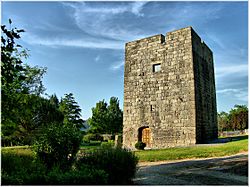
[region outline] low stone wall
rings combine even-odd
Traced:
[[[217,133],[219,134],[219,136],[227,137],[241,135],[248,135],[248,129],[246,129],[244,130],[230,131],[225,131]]]

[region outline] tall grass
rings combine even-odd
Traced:
[[[108,175],[108,184],[115,185],[120,184],[130,184],[131,180],[134,176],[136,171],[136,166],[138,162],[138,158],[136,157],[134,153],[124,149],[118,148],[114,148],[106,146],[103,147],[95,150],[85,152],[86,154],[79,159],[76,166],[87,165],[94,167],[94,168],[104,170]]]

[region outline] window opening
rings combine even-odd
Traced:
[[[153,72],[159,72],[161,69],[161,64],[154,64],[153,67]]]

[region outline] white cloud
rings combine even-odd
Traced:
[[[243,88],[244,89],[239,89],[227,88],[229,89],[224,89],[216,91],[218,95],[219,94],[230,96],[240,101],[242,101],[247,102],[248,100],[248,90]]]
[[[24,38],[24,41],[30,44],[42,45],[52,47],[64,46],[69,47],[73,47],[92,48],[111,49],[118,49],[116,50],[124,49],[124,43],[119,41],[109,40],[104,39],[86,38],[71,39],[67,38],[49,38],[44,37],[44,38],[34,35],[32,35],[31,33],[28,35],[24,35],[23,40]]]
[[[111,70],[114,70],[115,71],[119,69],[124,66],[124,61],[120,61],[118,62],[117,62],[111,66]]]
[[[107,1],[106,3],[94,4],[96,3],[79,3],[75,4],[69,3],[63,3],[66,7],[67,5],[73,9],[73,18],[77,26],[82,30],[87,33],[91,35],[104,37],[114,39],[126,41],[137,38],[142,38],[146,36],[142,35],[143,31],[137,28],[129,29],[129,26],[125,24],[121,21],[114,21],[115,19],[119,19],[121,14],[126,13],[130,13],[137,17],[142,17],[143,15],[142,11],[144,6],[147,2],[136,2],[123,4],[119,3],[110,5]]]
[[[215,66],[216,77],[220,78],[221,77],[230,76],[234,75],[232,76],[247,76],[248,74],[248,64],[240,64],[238,65],[227,65],[226,67],[226,65],[222,67],[218,67],[216,68]]]

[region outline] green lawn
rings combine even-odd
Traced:
[[[241,136],[239,137],[233,137],[232,142],[224,143],[216,145],[203,145],[187,147],[170,148],[166,149],[153,150],[135,151],[135,153],[139,158],[139,162],[149,161],[153,161],[174,160],[192,158],[201,158],[214,157],[230,155],[236,154],[241,152],[248,151],[248,136]],[[27,146],[16,146],[14,147],[7,147],[2,148],[2,153],[11,153],[19,155],[28,155],[32,156],[33,154],[32,150]],[[88,151],[98,148],[101,145],[96,142],[91,144],[81,146],[81,151],[85,150]]]
[[[185,147],[172,148],[157,150],[151,150],[137,151],[135,152],[138,157],[140,162],[149,161],[153,162],[153,161],[174,160],[184,159],[191,158],[199,158],[216,157],[230,155],[236,154],[242,152],[248,151],[248,141],[247,136],[242,137],[239,137],[237,141],[233,141],[231,142],[214,145],[204,145]]]

